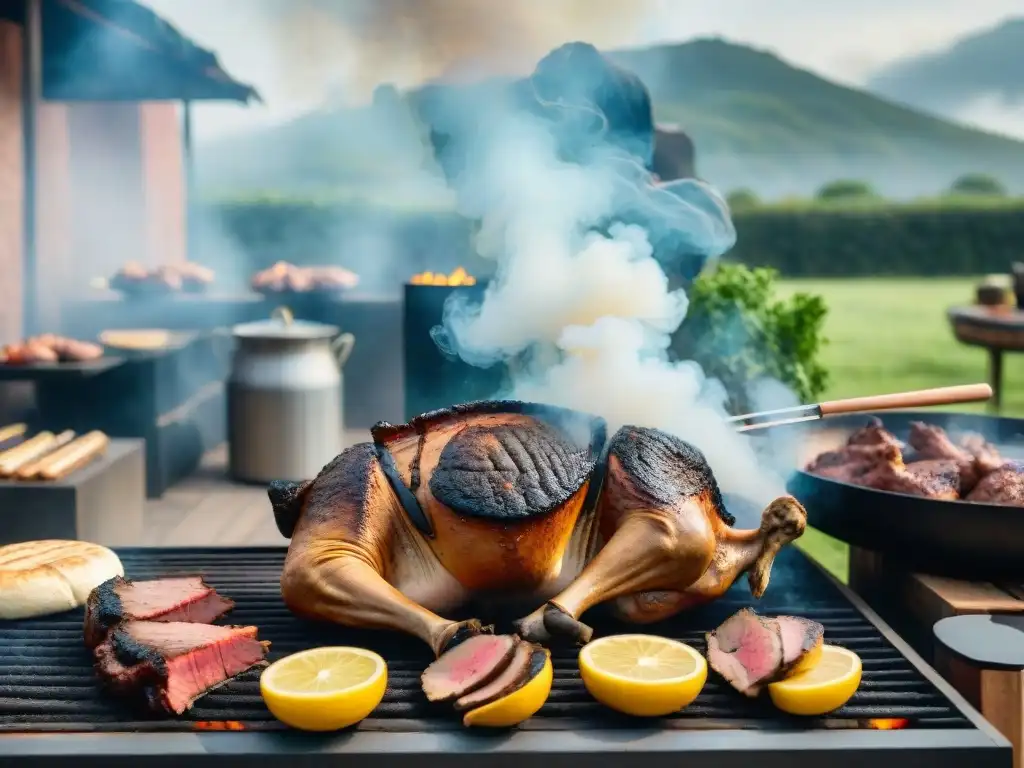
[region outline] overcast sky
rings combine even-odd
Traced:
[[[632,0],[636,11],[624,16],[623,3],[610,0],[554,0],[483,0],[499,20],[509,7],[518,6],[520,17],[538,10],[545,18],[543,31],[535,35],[534,44],[545,48],[564,39],[586,38],[607,46],[681,40],[701,36],[718,36],[772,50],[786,60],[834,80],[856,85],[885,63],[909,55],[943,47],[961,35],[993,26],[1013,14],[1024,15],[1024,0],[734,0]],[[151,0],[147,3],[199,43],[216,51],[225,67],[238,79],[254,84],[263,94],[268,105],[246,109],[208,104],[197,109],[196,128],[201,139],[284,118],[321,102],[328,87],[309,72],[326,72],[336,81],[359,59],[358,36],[342,38],[325,31],[321,17],[360,0],[307,0],[319,13],[305,30],[281,31],[281,8],[294,8],[304,0]],[[548,22],[561,2],[572,7],[558,23]],[[596,27],[604,3],[613,22]],[[296,49],[306,57],[303,70],[290,65],[297,58]],[[286,44],[281,40],[284,34],[293,38]],[[417,79],[405,70],[404,79]]]

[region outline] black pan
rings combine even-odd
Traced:
[[[798,469],[789,480],[788,491],[807,507],[809,524],[825,533],[852,545],[880,553],[917,570],[954,577],[991,580],[1024,579],[1024,508],[960,501],[944,501],[867,488],[815,476]],[[1024,419],[930,411],[893,411],[828,418],[798,428],[810,449],[802,459],[802,466],[817,453],[842,446],[848,434],[876,415],[897,438],[906,441],[911,421],[921,421],[943,427],[955,438],[958,432],[978,432],[997,447],[1005,459],[1024,460]]]

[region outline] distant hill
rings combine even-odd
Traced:
[[[963,172],[993,173],[1012,189],[1024,191],[1024,143],[959,126],[884,100],[863,91],[840,86],[785,62],[773,54],[716,39],[611,52],[616,61],[638,73],[651,89],[658,121],[680,125],[696,143],[698,173],[724,190],[748,186],[764,197],[810,194],[824,183],[839,178],[862,178],[887,195],[905,197],[937,193]],[[383,175],[401,176],[402,168],[431,163],[421,144],[422,130],[398,105],[403,99],[379,98],[376,108],[321,111],[284,125],[200,149],[199,173],[204,186],[232,189],[254,187],[287,191],[328,188],[343,183],[367,183]]]
[[[942,115],[961,115],[965,104],[986,97],[996,98],[1008,105],[1017,105],[1024,111],[1024,17],[1004,22],[995,27],[961,39],[943,50],[899,61],[886,67],[870,78],[867,88],[874,93]]]

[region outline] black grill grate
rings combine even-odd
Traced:
[[[185,718],[146,719],[100,692],[82,639],[81,610],[42,619],[0,623],[0,731],[136,731],[218,729],[274,730],[281,727],[265,708],[259,695],[258,673],[250,673],[201,699]],[[238,608],[226,618],[230,623],[258,625],[261,638],[272,641],[270,660],[319,645],[355,645],[376,649],[389,664],[389,684],[385,699],[363,727],[396,730],[448,729],[460,727],[449,707],[428,705],[420,690],[418,677],[431,655],[419,641],[392,633],[362,631],[305,623],[293,617],[282,604],[278,586],[284,551],[279,549],[137,549],[120,551],[128,577],[142,579],[174,574],[203,574],[219,591],[235,600]],[[852,728],[870,719],[909,720],[909,727],[970,727],[969,723],[804,556],[791,547],[777,560],[768,594],[756,607],[762,612],[800,615],[820,621],[826,628],[826,642],[847,647],[862,656],[864,670],[860,690],[846,707],[813,725]],[[529,725],[535,729],[636,727],[634,720],[614,714],[591,699],[579,679],[573,650],[554,650],[555,680],[549,701]],[[784,728],[798,725],[763,701],[748,701],[710,673],[707,686],[693,705],[659,724],[668,728],[741,727]],[[703,633],[752,600],[743,583],[713,605],[643,630],[682,640],[704,651]],[[593,621],[598,634],[638,630],[609,620]],[[800,728],[813,724],[801,719]]]

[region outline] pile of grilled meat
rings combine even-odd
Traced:
[[[346,269],[336,266],[324,266],[302,267],[280,260],[272,266],[255,274],[251,282],[252,290],[262,294],[287,293],[332,293],[354,288],[359,282],[359,276]]]
[[[911,422],[907,445],[886,430],[881,420],[873,418],[866,426],[854,432],[842,448],[820,454],[807,465],[806,472],[819,476],[875,489],[945,500],[954,500],[1024,507],[1024,467],[1001,457],[997,449],[978,434],[967,434],[955,443],[942,428],[922,422]]]
[[[94,343],[72,339],[52,334],[44,334],[26,339],[22,342],[0,346],[0,364],[15,365],[31,365],[43,363],[74,362],[87,362],[101,358],[104,353],[102,347]]]
[[[161,295],[181,292],[190,293],[198,293],[204,291],[214,282],[215,276],[213,270],[198,264],[187,262],[179,264],[165,265],[152,269],[135,262],[128,262],[109,281],[110,288],[128,295]]]
[[[154,712],[182,714],[200,697],[237,675],[265,663],[269,643],[258,639],[255,626],[225,626],[212,624],[234,607],[234,602],[220,595],[199,577],[169,577],[146,581],[133,581],[117,576],[96,587],[88,598],[84,627],[85,645],[93,650],[96,670],[105,688],[114,693],[143,703]]]

